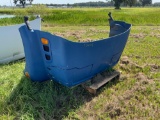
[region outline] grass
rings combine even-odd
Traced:
[[[19,9],[0,9],[0,14],[4,14],[5,13],[18,15],[18,17],[11,19],[0,20],[0,25],[15,24],[15,22],[20,23],[24,20],[23,19],[22,17],[25,15],[30,15],[30,16],[34,15],[41,14],[42,18],[44,18],[44,19],[46,23],[50,23],[52,25],[77,25],[84,25],[97,26],[108,25],[107,19],[108,21],[108,15],[106,15],[110,12],[112,12],[114,18],[118,19],[116,20],[122,20],[131,23],[135,26],[146,26],[144,25],[151,26],[160,25],[160,16],[159,16],[156,14],[160,12],[160,8],[123,8],[120,12],[119,10],[115,10],[112,8],[86,8],[80,9],[82,8],[62,9],[48,9],[43,6],[34,6],[33,8]],[[33,18],[34,17],[30,18],[33,19]],[[7,22],[2,22],[5,21]]]
[[[25,61],[23,60],[16,61],[8,64],[0,65],[0,85],[1,83],[0,92],[0,119],[4,120],[21,119],[29,120],[36,119],[40,120],[47,119],[45,120],[54,119],[58,120],[62,119],[66,120],[70,119],[91,120],[123,119],[143,119],[150,120],[148,119],[158,120],[160,117],[160,69],[160,61],[159,63],[160,55],[160,26],[156,26],[154,22],[152,24],[155,26],[147,26],[151,23],[146,22],[145,26],[133,26],[131,32],[131,33],[124,51],[120,61],[114,68],[115,69],[121,72],[120,80],[115,80],[108,83],[103,88],[98,91],[97,95],[94,96],[90,94],[80,86],[77,86],[73,88],[67,88],[52,81],[41,82],[43,83],[32,82],[23,75],[23,70],[25,65]],[[97,40],[103,38],[108,37],[109,27],[100,25],[80,26],[70,26],[70,24],[64,25],[59,24],[55,25],[54,23],[47,22],[42,24],[42,30],[47,31],[52,33],[69,39],[73,41],[77,41],[79,40],[84,41],[92,39],[96,39]],[[133,11],[137,14],[146,9],[143,8],[136,12],[137,7],[135,10],[131,9],[126,11],[134,16]],[[124,10],[120,11],[116,11],[120,18],[120,13],[123,15],[125,11]],[[94,10],[89,9],[81,10],[82,11],[87,11],[89,12]],[[139,25],[143,24],[143,21],[138,21]],[[146,20],[151,18],[146,14]],[[96,12],[102,10],[98,8],[99,9],[95,9]],[[152,8],[152,12],[156,11],[158,10]],[[129,21],[131,18],[125,18]],[[118,19],[115,15],[114,19]],[[58,11],[65,11],[64,9]]]

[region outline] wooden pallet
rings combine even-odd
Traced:
[[[116,71],[109,72],[107,71],[102,73],[96,74],[98,75],[94,77],[90,80],[85,83],[82,84],[82,88],[83,87],[89,92],[92,94],[96,94],[97,90],[103,86],[108,82],[114,79],[119,79],[120,75],[120,72]]]

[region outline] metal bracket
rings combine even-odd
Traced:
[[[94,77],[90,80],[85,83],[82,84],[83,89],[84,88],[90,93],[95,95],[97,92],[97,90],[103,86],[108,82],[112,80],[117,78],[118,80],[120,76],[120,72],[116,71],[112,71],[112,72],[105,71],[105,72],[100,73],[96,76]]]
[[[24,21],[29,31],[30,29],[32,32],[32,29],[29,24],[29,17],[28,16],[24,16]]]

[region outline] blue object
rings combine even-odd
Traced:
[[[100,40],[91,42],[82,42],[84,43],[77,42],[73,42],[61,37],[45,32],[38,30],[30,30],[27,26],[23,26],[19,29],[22,39],[24,47],[25,56],[26,62],[25,70],[24,71],[26,75],[33,81],[43,81],[47,80],[52,79],[66,86],[71,87],[82,83],[92,78],[98,73],[102,72],[112,67],[117,64],[123,51],[127,41],[130,32],[131,24],[126,23],[122,21],[115,21],[110,17],[109,21],[110,23],[110,37],[105,39]]]

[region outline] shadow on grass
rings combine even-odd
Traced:
[[[68,88],[61,85],[53,81],[48,81],[39,83],[37,82],[33,82],[23,76],[20,81],[20,82],[13,91],[7,99],[5,104],[6,108],[4,112],[5,113],[15,116],[17,117],[13,119],[44,119],[49,120],[47,119],[52,119],[60,120],[68,116],[74,119],[75,118],[74,114],[70,115],[81,106],[87,102],[91,101],[94,96],[90,94],[80,86],[77,86],[73,88]],[[119,81],[115,80],[111,82],[110,82],[103,88],[98,91],[97,95],[98,95],[105,89],[111,87],[119,82]]]
[[[21,58],[21,59],[13,61],[6,63],[0,63],[0,67],[8,66],[11,65],[21,63],[25,61],[25,58]]]

